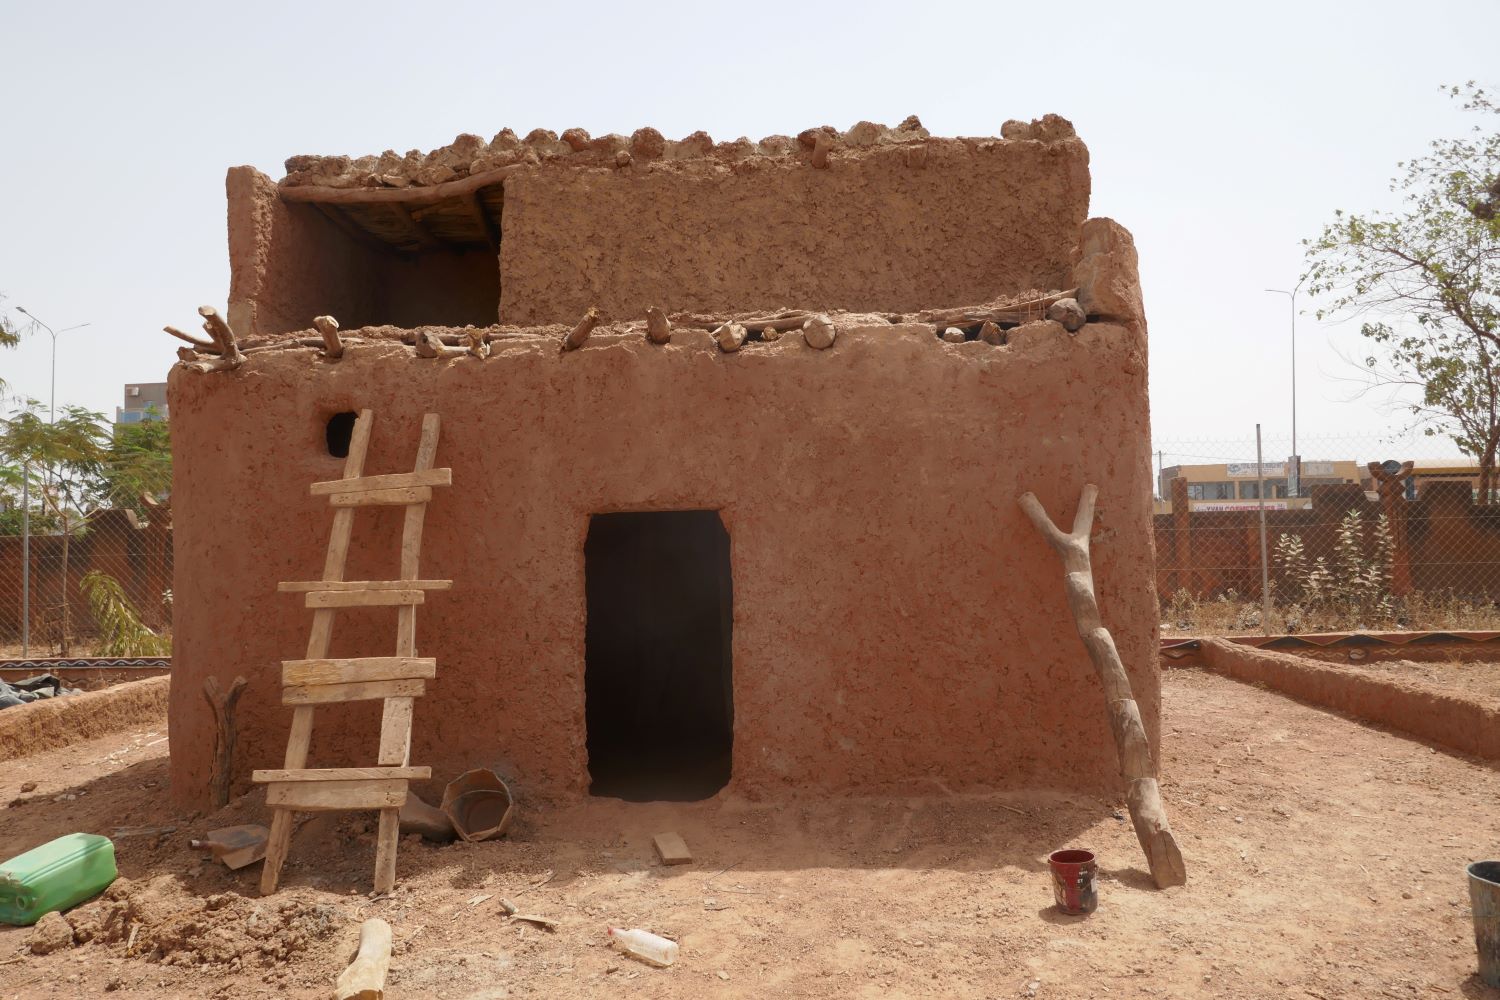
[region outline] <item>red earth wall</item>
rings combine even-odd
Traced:
[[[592,512],[716,508],[728,530],[733,580],[734,792],[759,797],[804,792],[1114,786],[1118,767],[1102,692],[1069,618],[1059,562],[1016,505],[1018,493],[1034,490],[1059,524],[1068,524],[1084,483],[1101,486],[1094,554],[1100,604],[1127,666],[1153,743],[1160,732],[1144,325],[1089,323],[1073,336],[1051,321],[1012,329],[1007,346],[937,341],[931,326],[866,324],[844,323],[831,350],[810,350],[798,334],[723,355],[704,332],[679,331],[667,347],[600,330],[582,351],[560,355],[554,337],[502,336],[489,359],[420,360],[398,342],[354,344],[333,364],[304,348],[252,354],[238,371],[205,375],[177,367],[170,378],[176,556],[172,766],[174,793],[185,802],[205,801],[213,728],[200,690],[204,676],[251,679],[239,708],[238,782],[254,767],[280,766],[291,713],[280,704],[279,661],[303,656],[311,615],[276,583],[318,576],[332,518],[307,484],[340,477],[343,464],[324,449],[329,415],[370,406],[376,415],[367,475],[409,470],[423,412],[443,416],[437,465],[453,468],[453,487],[438,490],[427,514],[421,574],[455,581],[418,610],[418,654],[437,657],[438,675],[416,707],[412,759],[445,780],[467,767],[494,766],[530,795],[570,797],[588,788],[584,717],[584,541]],[[310,767],[374,763],[379,703],[320,708]],[[396,573],[400,511],[358,514],[347,579],[387,579]],[[395,613],[378,609],[341,615],[332,655],[390,655]]]

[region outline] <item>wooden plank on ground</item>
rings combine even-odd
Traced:
[[[275,808],[298,811],[322,811],[356,809],[378,809],[399,808],[406,798],[408,783],[405,779],[364,779],[353,781],[298,781],[267,784],[267,805]]]
[[[653,846],[664,865],[678,865],[692,863],[693,857],[683,838],[675,832],[659,833],[653,837]]]
[[[394,698],[421,697],[425,692],[425,682],[421,680],[384,681],[287,687],[283,687],[282,700],[284,705],[301,706]]]
[[[356,767],[293,769],[260,769],[252,771],[252,781],[256,783],[277,783],[297,781],[354,781],[372,779],[428,780],[431,776],[431,768],[424,766],[402,767]]]
[[[391,505],[406,505],[426,503],[432,499],[432,491],[430,487],[386,489],[359,492],[331,494],[329,498],[331,506],[338,508]]]
[[[451,486],[451,468],[440,468],[407,473],[401,473],[317,482],[310,484],[310,494],[315,496],[391,489],[442,486]]]
[[[286,686],[305,686],[415,679],[430,679],[435,677],[436,662],[434,658],[399,657],[364,657],[309,660],[295,660],[283,661],[282,683]]]
[[[306,594],[305,606],[309,608],[336,608],[382,606],[415,605],[424,603],[424,592],[419,590],[371,590],[369,591],[311,591]]]
[[[278,583],[278,591],[286,593],[317,591],[378,590],[449,590],[452,586],[453,580],[390,580],[386,581],[285,581]]]

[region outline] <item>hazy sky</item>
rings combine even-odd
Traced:
[[[1056,112],[1072,120],[1091,150],[1094,215],[1113,216],[1136,234],[1150,328],[1154,435],[1165,442],[1251,436],[1256,420],[1282,439],[1290,428],[1288,300],[1261,290],[1292,287],[1303,269],[1299,240],[1314,234],[1334,209],[1386,206],[1396,162],[1469,125],[1438,86],[1472,79],[1500,85],[1500,4],[1492,2],[1104,3],[628,3],[593,4],[43,3],[0,0],[5,82],[0,89],[0,292],[57,328],[90,322],[58,342],[57,399],[113,412],[123,382],[161,380],[175,355],[162,324],[193,325],[199,303],[225,303],[228,283],[223,177],[227,166],[248,163],[278,178],[288,154],[430,149],[462,133],[581,126],[596,135],[652,125],[674,139],[701,128],[720,140],[871,120],[893,124],[912,112],[936,135],[997,135],[1002,121]],[[1343,355],[1360,350],[1356,328],[1298,321],[1299,436],[1371,435],[1402,422],[1368,400],[1352,401]],[[45,334],[0,357],[0,372],[20,393],[47,398],[50,342]]]

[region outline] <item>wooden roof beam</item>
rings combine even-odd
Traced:
[[[446,249],[447,245],[436,237],[424,226],[416,220],[406,205],[397,202],[387,204],[389,214],[421,245],[430,249]]]
[[[278,186],[279,197],[285,202],[308,202],[328,204],[352,204],[397,203],[409,206],[428,205],[500,183],[511,174],[528,167],[527,163],[519,163],[473,174],[467,177],[426,187],[386,188],[337,188],[316,185]]]
[[[470,212],[478,223],[482,230],[486,241],[492,251],[498,253],[500,242],[500,234],[498,228],[487,212],[477,190],[469,193],[464,200]]]

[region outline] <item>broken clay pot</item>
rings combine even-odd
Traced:
[[[402,835],[417,834],[426,840],[439,843],[450,843],[457,835],[447,813],[443,810],[427,803],[412,792],[408,791],[406,799],[399,812],[399,830]]]
[[[512,819],[514,803],[508,787],[492,770],[479,768],[464,773],[446,786],[442,801],[442,811],[446,813],[459,837],[467,841],[479,841],[503,835],[508,829]]]

